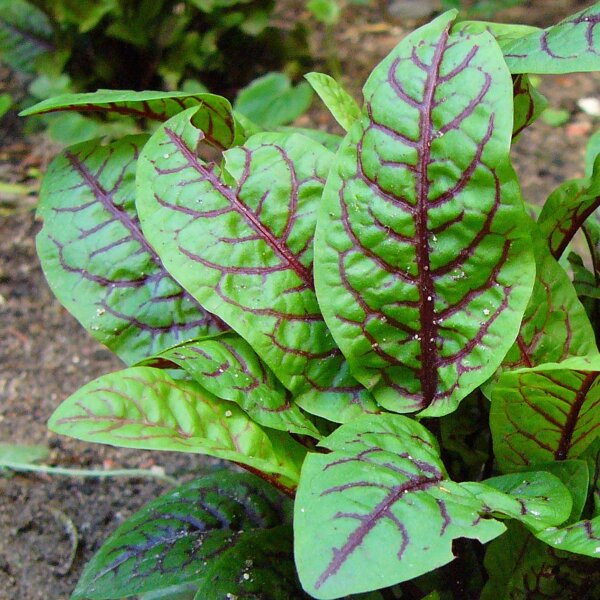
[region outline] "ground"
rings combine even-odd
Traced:
[[[35,194],[12,196],[0,188],[0,442],[48,444],[51,449],[50,464],[79,468],[162,467],[170,474],[185,480],[200,472],[218,467],[217,463],[193,456],[126,451],[81,443],[48,434],[45,423],[58,403],[81,385],[103,373],[120,368],[119,361],[89,337],[73,318],[58,304],[47,287],[36,258],[34,238],[40,226],[34,218]],[[102,541],[125,518],[166,487],[156,480],[124,479],[76,479],[31,475],[0,476],[0,600],[63,600],[69,597],[83,566]],[[514,159],[527,199],[538,204],[562,181],[582,175],[585,139],[599,126],[595,119],[578,108],[577,100],[587,97],[600,98],[600,76],[587,74],[546,78],[541,86],[554,108],[565,108],[571,113],[567,125],[557,129],[541,121],[525,133],[515,148]],[[409,25],[391,22],[382,1],[377,9],[351,9],[335,35],[347,84],[357,98],[366,74],[403,36]],[[0,183],[35,185],[35,170],[43,169],[55,150],[42,137],[24,139],[14,114],[0,122]],[[589,4],[573,1],[533,2],[499,15],[502,19],[545,26]],[[315,108],[298,123],[332,129],[332,121],[320,108]],[[5,86],[22,93],[23,83],[3,72]],[[325,62],[318,32],[313,35],[314,52]],[[76,555],[71,561],[72,540],[71,522],[79,537]],[[301,3],[281,2],[297,12]]]

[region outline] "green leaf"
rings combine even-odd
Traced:
[[[194,124],[204,132],[206,142],[220,149],[228,148],[236,143],[242,134],[237,125],[229,102],[223,97],[212,94],[194,94],[183,92],[172,92],[112,90],[100,90],[94,93],[66,94],[43,101],[21,112],[21,116],[29,116],[59,111],[102,112],[162,122],[181,112],[191,108],[196,108],[193,119]]]
[[[586,146],[585,167],[585,177],[591,177],[593,173],[594,164],[597,158],[600,154],[600,130],[598,130],[590,137],[588,141]]]
[[[563,528],[555,527],[549,528],[535,534],[537,538],[549,545],[557,549],[592,557],[597,559],[600,555],[600,517],[596,517],[592,519],[580,521],[574,524]]]
[[[137,205],[145,235],[158,252],[170,272],[206,309],[215,313],[246,339],[287,388],[293,392],[299,405],[306,410],[337,422],[345,421],[365,412],[377,412],[373,400],[349,375],[347,366],[326,327],[317,305],[312,276],[312,244],[316,215],[329,165],[331,154],[317,143],[296,134],[256,134],[245,145],[225,152],[225,166],[223,171],[202,161],[195,152],[203,134],[190,123],[191,112],[180,114],[158,129],[144,148],[138,169],[138,190]]]
[[[281,476],[286,486],[297,482],[305,450],[287,434],[274,430],[264,431],[234,404],[218,399],[194,382],[175,380],[164,371],[147,367],[134,367],[105,375],[83,386],[60,405],[49,420],[49,428],[54,432],[90,442],[108,444],[120,447],[204,454],[244,464],[256,469]]]
[[[135,208],[135,178],[137,158],[147,136],[131,137],[106,145],[93,141],[68,148],[51,163],[42,186],[38,214],[45,222],[37,238],[37,249],[45,275],[58,299],[96,339],[108,346],[126,362],[131,363],[183,341],[223,330],[224,324],[207,312],[169,275],[159,257],[143,236]]]
[[[196,595],[196,600],[206,600],[210,598],[253,598],[265,600],[309,599],[302,591],[295,570],[293,552],[292,531],[290,526],[285,525],[274,529],[259,530],[243,536],[231,550],[222,554],[217,560],[213,561]]]
[[[328,75],[316,72],[312,72],[305,75],[305,77],[339,124],[347,131],[361,117],[361,109],[349,93],[334,79]]]
[[[547,109],[548,103],[547,99],[543,96],[531,82],[530,78],[526,74],[515,76],[513,80],[514,107],[513,142],[518,139],[523,130],[532,124]]]
[[[235,402],[258,424],[275,429],[320,438],[320,434],[313,424],[298,408],[289,397],[289,393],[276,378],[272,371],[261,361],[246,341],[235,333],[227,333],[217,337],[198,340],[169,349],[146,361],[149,366],[154,366],[157,361],[166,361],[182,368],[204,388],[219,398]]]
[[[31,464],[37,462],[42,461],[48,457],[49,451],[47,447],[42,445],[28,445],[0,442],[0,468],[11,464],[18,463]]]
[[[296,127],[281,127],[280,130],[289,133],[297,133],[309,138],[319,143],[332,152],[336,152],[342,140],[341,136],[316,129]]]
[[[295,503],[294,522],[296,563],[303,588],[316,598],[327,599],[393,585],[432,570],[453,560],[452,541],[460,537],[489,541],[504,532],[504,525],[490,518],[480,519],[480,512],[485,512],[481,501],[464,487],[447,479],[433,436],[418,422],[396,415],[382,415],[362,418],[340,427],[320,445],[331,451],[327,454],[309,454],[304,464]]]
[[[388,410],[403,412],[422,410],[422,415],[439,416],[453,411],[461,400],[493,373],[514,341],[533,286],[534,261],[516,176],[509,162],[512,121],[512,83],[496,43],[488,33],[475,36],[448,33],[454,13],[448,13],[406,37],[372,73],[364,89],[365,105],[362,120],[346,137],[337,154],[325,188],[315,242],[315,277],[318,297],[328,326],[358,380],[372,390],[378,403]]]
[[[278,527],[286,520],[290,509],[289,502],[268,485],[254,476],[221,471],[190,482],[152,501],[122,524],[105,542],[86,567],[73,594],[72,599],[109,600],[189,584],[199,585],[209,575],[213,563],[225,554],[234,552],[238,544],[247,547],[247,538],[262,530],[274,534],[279,531]]]
[[[0,58],[8,65],[18,71],[29,73],[35,73],[35,62],[38,57],[53,50],[51,39],[53,33],[51,24],[44,13],[24,0],[0,0]]]
[[[584,356],[598,352],[595,342],[595,335],[584,308],[577,297],[577,294],[565,271],[551,255],[547,243],[538,228],[534,226],[531,231],[536,265],[536,278],[532,294],[521,324],[520,330],[515,343],[504,358],[501,368],[513,370],[520,367],[531,367],[545,363],[562,361],[571,356]]]
[[[503,373],[492,391],[492,404],[490,416],[490,424],[493,436],[495,455],[501,469],[505,471],[529,469],[545,462],[580,457],[597,435],[597,424],[600,419],[600,356],[593,355],[586,358],[574,357],[560,363],[550,363],[533,368]]]
[[[582,457],[582,460],[566,460],[543,463],[536,465],[536,469],[547,472],[559,478],[569,491],[572,499],[572,510],[565,524],[570,524],[580,519],[586,504],[590,485],[590,477],[589,466],[584,459],[591,446]]]
[[[309,0],[306,4],[307,7],[317,20],[328,25],[334,25],[339,21],[341,13],[341,8],[338,0]]]
[[[565,522],[571,514],[572,506],[572,498],[569,491],[559,478],[549,473],[541,471],[516,473],[485,479],[482,484],[463,482],[462,486],[470,491],[484,503],[487,511],[496,516],[501,515],[521,521],[532,530],[537,531],[545,528],[552,524],[560,524]]]
[[[13,100],[10,94],[4,93],[0,95],[0,119],[10,110],[13,104]]]
[[[541,117],[544,122],[552,127],[560,127],[565,124],[569,121],[571,115],[569,111],[565,109],[555,109],[550,107],[543,110]]]
[[[453,28],[453,32],[459,31],[468,34],[478,34],[486,32],[494,36],[500,45],[502,46],[530,35],[534,35],[542,31],[540,28],[527,25],[489,22],[483,21],[471,21],[467,20],[456,23]]]
[[[312,90],[305,81],[293,87],[288,76],[282,73],[270,73],[255,80],[240,91],[234,105],[235,110],[239,112],[258,125],[268,129],[289,123],[308,110],[312,101]]]
[[[511,73],[559,74],[564,73],[595,71],[600,70],[600,54],[596,26],[600,19],[600,2],[569,17],[557,24],[545,30],[534,32],[503,45],[505,59]]]
[[[560,258],[575,234],[592,213],[600,206],[600,158],[595,165],[591,178],[577,179],[566,181],[550,194],[538,219],[540,229],[548,241],[552,253],[555,258]]]

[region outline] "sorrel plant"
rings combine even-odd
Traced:
[[[61,97],[27,111],[103,111],[161,122],[152,133],[105,144],[96,139],[67,149],[51,164],[41,191],[38,248],[43,268],[56,295],[94,337],[117,353],[128,367],[87,384],[59,406],[49,422],[54,432],[93,442],[132,448],[205,454],[234,462],[250,473],[224,471],[194,480],[152,502],[115,531],[85,569],[72,598],[115,599],[129,596],[183,598],[340,598],[359,593],[362,598],[599,598],[600,573],[593,559],[600,554],[600,357],[594,340],[599,330],[600,169],[591,145],[587,177],[563,184],[550,197],[536,221],[526,208],[510,158],[511,144],[547,105],[528,75],[600,70],[600,3],[548,29],[455,20],[455,11],[447,12],[403,39],[366,81],[362,109],[331,77],[313,73],[308,79],[347,133],[343,139],[316,131],[287,129],[267,132],[235,114],[226,99],[208,94],[109,92]],[[582,226],[592,255],[593,273],[579,256],[566,250]],[[564,266],[571,264],[575,287]]]

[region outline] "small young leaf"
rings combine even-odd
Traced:
[[[293,600],[310,599],[302,592],[295,568],[293,554],[292,529],[287,524],[274,529],[257,530],[241,537],[238,543],[231,549],[212,562],[197,593],[195,600],[238,598],[254,598],[262,600]]]
[[[501,469],[508,471],[529,469],[545,462],[580,457],[596,436],[597,423],[600,419],[600,356],[593,355],[586,358],[571,358],[561,363],[550,363],[533,368],[503,373],[493,388],[490,424],[493,436],[495,455]]]
[[[312,101],[313,94],[309,85],[303,82],[293,87],[288,76],[282,73],[270,73],[255,80],[245,88],[240,91],[234,105],[235,110],[260,126],[269,129],[292,122],[299,116],[308,110]]]
[[[289,394],[267,366],[263,364],[247,342],[235,333],[227,333],[217,337],[198,340],[171,348],[146,361],[149,366],[154,366],[158,360],[173,363],[183,369],[205,389],[220,398],[237,403],[255,422],[266,427],[319,438],[320,434],[312,423],[289,398]]]
[[[353,127],[338,151],[325,188],[315,241],[315,276],[317,293],[327,324],[358,380],[372,390],[377,401],[386,409],[401,412],[421,410],[423,415],[438,416],[452,412],[461,400],[494,372],[514,340],[533,285],[534,263],[516,176],[509,162],[512,121],[512,83],[496,43],[490,35],[449,34],[453,14],[448,12],[405,38],[373,72],[364,88],[365,110],[359,127]]]
[[[514,76],[513,83],[514,105],[513,142],[517,140],[524,129],[531,125],[544,111],[548,105],[548,101],[537,89],[526,74]]]
[[[481,519],[479,513],[484,511],[481,501],[461,485],[450,481],[445,474],[433,436],[416,421],[395,414],[361,418],[340,427],[320,445],[332,451],[327,454],[309,454],[304,464],[295,504],[294,521],[296,563],[303,588],[319,599],[340,598],[348,594],[386,587],[415,577],[453,560],[452,539],[463,537],[488,541],[504,532],[504,526],[493,519]]]
[[[540,364],[561,361],[571,356],[584,356],[598,352],[595,342],[595,335],[584,308],[578,298],[575,290],[565,271],[551,255],[546,241],[539,230],[534,226],[531,233],[536,264],[536,278],[532,294],[521,324],[520,330],[515,343],[504,359],[501,368],[514,370],[520,367],[532,367]]]
[[[303,136],[280,133],[256,134],[243,146],[226,151],[224,171],[202,161],[195,151],[204,134],[190,123],[191,111],[176,116],[159,129],[144,148],[138,169],[138,190],[137,205],[144,232],[169,270],[204,307],[214,312],[245,338],[287,388],[297,395],[297,403],[306,410],[338,422],[377,409],[365,390],[353,380],[321,316],[314,291],[312,272],[312,245],[316,216],[331,155],[325,148]]]
[[[347,131],[361,117],[361,109],[349,93],[334,79],[328,75],[316,72],[312,72],[305,75],[305,77],[324,103],[339,124]]]
[[[600,70],[600,45],[598,41],[596,25],[600,22],[600,2],[567,18],[556,25],[544,30],[534,32],[502,45],[506,61],[511,73],[548,74],[594,71]]]
[[[187,584],[200,584],[209,573],[213,563],[225,553],[235,552],[236,546],[257,531],[262,530],[275,533],[289,513],[289,502],[267,484],[252,475],[221,471],[183,485],[151,502],[124,522],[105,542],[86,567],[73,594],[72,599],[110,600]]]
[[[172,379],[165,371],[144,367],[134,367],[102,376],[82,387],[59,406],[50,419],[48,428],[57,433],[88,441],[130,448],[162,450],[204,454],[241,463],[268,473],[276,474],[285,479],[284,485],[297,482],[305,450],[287,434],[274,430],[264,431],[234,404],[220,400],[193,382]]]
[[[37,249],[46,278],[58,299],[96,339],[106,345],[129,364],[185,340],[221,331],[226,328],[220,320],[204,310],[166,271],[159,257],[143,236],[135,208],[135,178],[137,158],[147,136],[127,137],[107,145],[92,141],[68,148],[51,163],[42,186],[38,211],[45,223],[37,238]]]
[[[196,108],[193,119],[194,124],[204,132],[206,142],[220,149],[229,148],[237,142],[242,134],[238,129],[229,101],[220,96],[212,94],[192,94],[184,92],[173,92],[106,90],[100,90],[94,93],[67,94],[45,100],[21,112],[21,116],[36,115],[59,111],[96,112],[103,112],[162,122],[181,112],[191,108]]]
[[[31,445],[15,444],[0,442],[0,468],[10,464],[19,463],[26,464],[30,464],[41,461],[48,457],[49,451],[47,447],[42,445]]]

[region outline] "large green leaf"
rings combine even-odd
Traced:
[[[204,140],[219,149],[227,148],[237,143],[243,134],[233,115],[229,101],[218,95],[203,93],[145,91],[141,92],[125,90],[100,90],[94,93],[67,94],[45,100],[22,112],[21,116],[36,115],[60,111],[95,112],[103,112],[162,122],[183,111],[195,107],[193,123],[204,132]]]
[[[533,123],[542,113],[548,105],[548,101],[537,89],[531,82],[530,78],[526,74],[514,76],[513,84],[514,106],[513,141],[517,140],[524,129]]]
[[[45,223],[37,238],[37,248],[44,272],[56,296],[93,336],[120,356],[125,362],[130,363],[186,340],[223,330],[225,326],[220,320],[204,310],[166,271],[161,260],[142,234],[135,207],[135,175],[138,155],[146,140],[146,136],[135,136],[106,145],[93,141],[68,148],[51,163],[42,186],[38,211]]]
[[[25,0],[0,0],[0,59],[15,70],[30,73],[35,72],[35,62],[38,57],[53,50],[51,39],[52,35],[52,26],[44,13]]]
[[[389,410],[404,412],[419,410],[431,417],[454,411],[459,401],[493,373],[514,341],[533,285],[534,264],[518,182],[508,159],[512,126],[512,82],[492,35],[448,34],[454,13],[447,13],[405,38],[375,70],[364,87],[365,105],[362,118],[352,129],[339,149],[327,182],[317,228],[315,271],[317,292],[326,321],[358,380],[372,389],[378,402]]]
[[[188,111],[171,119],[154,134],[143,150],[138,169],[138,191],[137,204],[144,232],[171,273],[206,308],[221,318],[246,339],[288,389],[301,397],[296,400],[306,410],[339,422],[376,408],[366,392],[352,378],[321,316],[314,291],[312,273],[312,243],[317,209],[332,154],[317,143],[296,134],[256,134],[243,145],[225,152],[225,170],[204,163],[196,154],[196,149],[204,134],[190,123],[192,113]]]
[[[494,514],[522,519],[535,529],[562,522],[568,517],[571,506],[568,492],[558,479],[546,473],[520,474],[518,480],[457,484],[446,475],[434,437],[419,422],[397,415],[381,415],[361,418],[339,428],[321,444],[329,453],[308,455],[304,464],[295,504],[294,522],[296,562],[303,587],[316,598],[339,598],[349,594],[385,587],[410,579],[448,563],[453,559],[452,540],[461,537],[489,541],[504,531],[504,526],[492,518]]]
[[[236,334],[230,332],[217,337],[198,340],[168,349],[145,362],[151,366],[162,366],[163,362],[176,365],[183,369],[205,389],[220,398],[235,402],[255,421],[261,425],[281,430],[319,438],[320,434],[313,424],[289,398],[289,393],[276,378],[271,370],[263,363],[245,340]]]
[[[532,232],[533,247],[536,263],[536,278],[532,294],[521,324],[520,330],[515,343],[504,358],[502,365],[503,369],[515,369],[521,367],[531,367],[545,363],[562,361],[571,356],[585,356],[589,354],[597,354],[594,332],[585,311],[567,274],[550,253],[547,243],[536,227]]]
[[[212,568],[223,556],[235,554],[239,544],[239,552],[244,553],[259,530],[280,537],[280,527],[289,514],[289,502],[267,484],[252,475],[221,471],[190,482],[152,501],[122,524],[105,542],[86,567],[73,594],[73,599],[110,600],[191,583],[198,584],[213,576]]]
[[[265,431],[256,424],[235,404],[218,399],[194,382],[173,379],[166,371],[146,367],[134,367],[102,376],[79,389],[58,407],[49,421],[49,427],[52,431],[87,441],[123,447],[204,454],[241,463],[255,469],[274,474],[286,485],[297,483],[305,449],[286,434],[273,430]]]
[[[323,73],[312,72],[305,75],[305,77],[327,107],[338,123],[347,131],[361,115],[361,110],[354,99],[350,95],[335,79]]]
[[[296,574],[293,555],[292,529],[287,524],[278,528],[259,530],[243,536],[235,546],[212,563],[197,593],[195,600],[238,598],[247,598],[259,600],[300,600],[309,598],[302,590]]]
[[[554,258],[560,258],[575,234],[588,218],[600,205],[600,159],[597,160],[591,178],[576,179],[565,182],[550,194],[539,216],[538,221],[540,229],[546,238]]]
[[[573,15],[547,29],[533,32],[502,45],[507,65],[512,73],[524,73],[557,74],[575,72],[595,71],[600,70],[600,44],[596,27],[600,20],[600,2]]]
[[[579,457],[600,432],[597,427],[600,422],[600,357],[596,355],[585,358],[573,357],[561,363],[551,363],[532,368],[503,373],[492,391],[492,405],[490,415],[490,424],[493,436],[495,455],[499,465],[505,471],[529,469],[543,462]]]

